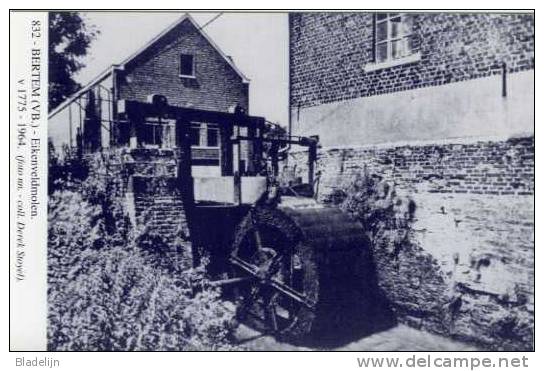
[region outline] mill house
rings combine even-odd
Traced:
[[[232,132],[232,126],[221,126],[221,122],[232,121],[235,116],[245,115],[248,110],[249,80],[234,63],[204,31],[190,15],[186,14],[121,63],[112,65],[83,88],[49,113],[49,139],[61,157],[66,149],[79,149],[83,152],[95,152],[99,150],[124,146],[131,148],[167,149],[176,147],[175,119],[166,115],[147,114],[138,118],[129,118],[126,103],[133,101],[156,104],[161,102],[185,110],[189,119],[192,162],[192,176],[197,177],[217,177],[223,175],[232,175],[234,170],[242,174],[252,172],[248,157],[252,153],[247,143],[241,142],[225,155],[233,158],[222,162],[221,143],[230,139],[234,135],[247,135],[247,127],[235,127],[239,132]]]

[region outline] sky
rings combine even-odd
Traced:
[[[250,115],[264,116],[267,120],[287,126],[288,116],[288,18],[286,13],[224,13],[203,29],[226,54],[232,56],[235,63],[250,80]],[[112,64],[119,63],[139,49],[184,14],[176,12],[155,12],[151,13],[135,12],[87,12],[82,14],[88,23],[96,26],[100,33],[98,37],[91,45],[88,54],[83,61],[86,65],[74,78],[84,85]],[[189,13],[201,26],[219,14],[217,13]]]

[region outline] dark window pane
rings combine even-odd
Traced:
[[[414,23],[414,16],[412,15],[405,15],[401,18],[403,19],[403,23],[407,32],[411,34],[412,30]]]
[[[145,145],[146,144],[154,144],[154,131],[153,124],[147,123],[143,124],[139,127],[139,129],[138,138],[141,143]]]
[[[378,44],[376,48],[376,56],[377,62],[382,62],[387,60],[387,43],[380,43],[382,44]]]
[[[386,13],[377,13],[376,15],[376,19],[379,21],[385,19],[386,19],[387,15]]]
[[[180,75],[191,76],[195,75],[194,74],[193,67],[193,55],[183,54],[181,54],[180,59]]]
[[[194,146],[200,146],[200,126],[198,125],[192,125],[190,129],[190,137],[191,145]]]
[[[405,36],[410,35],[413,31],[413,17],[409,15],[407,15],[402,17],[402,32],[401,30],[402,35],[400,36]]]
[[[405,39],[400,39],[402,40],[393,41],[391,45],[392,46],[392,50],[391,54],[393,59],[401,58],[401,57],[405,56],[405,46],[404,48],[405,43]]]
[[[395,18],[390,20],[391,24],[391,38],[396,38],[400,36],[403,31],[402,32],[402,27],[401,18],[399,17]]]
[[[208,143],[206,144],[210,147],[217,147],[218,145],[218,128],[208,127],[207,132],[207,137]]]
[[[383,41],[387,39],[387,22],[382,22],[384,23],[378,23],[377,26],[377,30],[376,41],[379,42]]]

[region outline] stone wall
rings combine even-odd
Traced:
[[[141,246],[147,246],[160,256],[178,268],[190,268],[193,264],[193,256],[189,228],[182,196],[177,183],[177,164],[179,153],[171,149],[136,149],[121,148],[107,150],[90,155],[95,158],[95,165],[89,176],[94,177],[107,177],[109,186],[106,191],[110,197],[115,197],[121,201],[133,225],[138,230],[138,234],[145,236]]]
[[[136,220],[140,223],[148,223],[149,228],[153,229],[162,236],[165,242],[173,242],[177,238],[188,239],[189,235],[182,201],[174,184],[173,179],[165,178],[150,178],[136,177],[133,179],[134,185],[134,204]]]
[[[410,243],[392,253],[378,246],[373,249],[379,285],[390,302],[399,321],[412,326],[477,344],[484,349],[497,350],[532,350],[534,330],[534,205],[532,197],[458,194],[431,194],[423,192],[410,194],[417,206]]]
[[[534,320],[534,136],[500,141],[468,141],[370,146],[355,148],[323,148],[319,151],[317,169],[321,174],[319,189],[319,199],[326,202],[336,202],[339,190],[347,190],[350,183],[359,175],[366,172],[395,185],[397,195],[413,199],[416,205],[415,217],[410,235],[410,243],[392,251],[376,244],[373,249],[379,284],[400,321],[415,327],[476,343],[485,349],[504,350],[530,350],[533,346]],[[292,154],[300,176],[306,172],[306,152]]]
[[[127,196],[127,204],[133,204],[133,218],[136,224],[145,229],[145,233],[152,237],[150,247],[158,253],[167,255],[178,264],[188,269],[193,263],[193,254],[190,242],[190,233],[186,215],[186,210],[178,184],[177,173],[177,163],[179,156],[178,150],[166,149],[132,149],[127,163],[131,177],[131,187]]]
[[[136,224],[142,228],[147,240],[142,244],[151,250],[155,254],[175,265],[182,268],[190,268],[193,264],[193,256],[184,204],[175,183],[176,178],[160,177],[142,177],[134,176],[133,181],[133,195],[132,200],[134,207]]]

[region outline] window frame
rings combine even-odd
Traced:
[[[196,68],[196,59],[194,54],[180,53],[179,56],[179,70],[178,68],[179,77],[184,78],[196,78],[195,74]],[[183,65],[182,61],[183,57],[191,57],[191,73],[190,75],[182,73],[182,69]]]
[[[198,126],[199,132],[199,145],[193,145],[191,142],[191,148],[214,149],[220,149],[221,145],[221,137],[220,128],[218,124],[193,121],[195,122],[191,122],[190,130],[196,129]],[[217,133],[217,145],[213,146],[209,146],[209,131],[214,129]],[[205,145],[202,141],[203,136],[202,132],[205,131]]]
[[[374,17],[374,26],[375,38],[374,47],[375,63],[382,63],[404,58],[414,53],[414,52],[410,50],[409,54],[403,55],[399,57],[393,57],[393,43],[401,41],[406,43],[408,39],[412,37],[413,33],[413,29],[405,33],[401,26],[401,31],[395,36],[393,36],[393,19],[399,19],[399,26],[404,24],[404,19],[407,15],[403,13],[376,13]],[[385,44],[387,48],[387,55],[385,60],[381,61],[378,60],[378,45]],[[386,24],[386,37],[383,41],[378,41],[378,25],[384,23]],[[378,15],[385,15],[384,19],[378,20]]]
[[[410,49],[408,53],[403,56],[394,58],[392,54],[393,47],[393,43],[398,41],[405,40],[405,49],[410,43],[410,38],[414,37],[413,27],[407,32],[404,30],[394,37],[392,35],[392,20],[399,18],[400,20],[399,24],[403,24],[403,18],[411,15],[404,13],[389,13],[382,12],[373,14],[373,61],[367,64],[364,68],[365,72],[370,72],[376,70],[419,61],[422,57],[418,49]],[[378,52],[378,46],[385,43],[387,50],[387,56],[385,60],[379,61]],[[386,35],[385,39],[378,41],[378,28],[380,24],[386,24]],[[377,18],[381,15],[386,15],[382,20]]]
[[[191,148],[195,147],[196,148],[201,148],[201,129],[202,131],[201,123],[197,122],[191,122],[190,125],[189,130],[190,136],[189,134]],[[193,144],[193,131],[197,131],[198,135],[197,136],[198,140],[198,144]]]
[[[208,148],[220,148],[220,133],[219,126],[217,125],[211,124],[207,123],[209,124],[206,124],[206,137],[207,143],[206,143]],[[216,144],[214,145],[210,145],[210,132],[213,132],[211,131],[215,132],[215,138]]]

